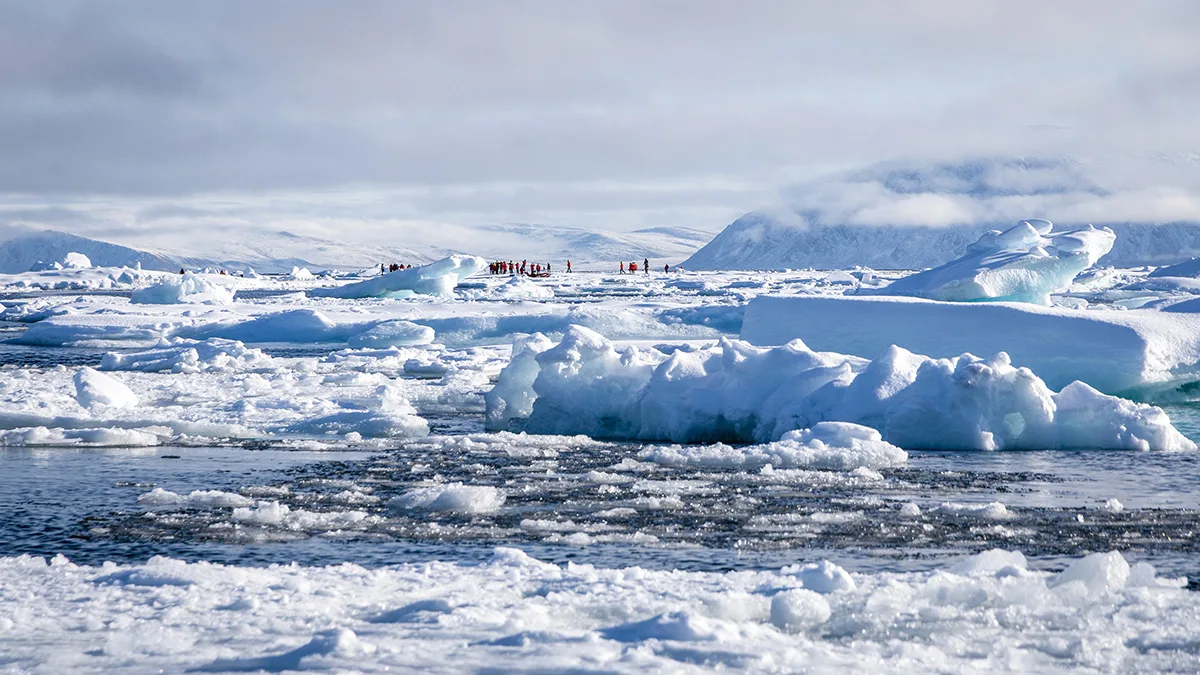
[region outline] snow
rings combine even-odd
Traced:
[[[116,408],[131,408],[138,405],[139,399],[125,384],[93,369],[85,367],[75,372],[74,380],[76,391],[75,397],[81,407],[88,408],[94,408],[98,406],[104,406]]]
[[[810,448],[782,446],[745,453],[741,461],[760,462],[773,452],[785,461],[817,463],[835,461],[821,455],[829,445],[864,466],[863,452],[896,457],[879,439],[903,448],[977,450],[1028,449],[1067,449],[1194,450],[1197,446],[1177,431],[1160,408],[1105,395],[1081,383],[1072,383],[1056,394],[1030,369],[1014,367],[1003,351],[986,360],[968,354],[939,360],[891,347],[873,361],[839,353],[813,351],[798,339],[776,348],[759,348],[745,342],[723,339],[713,346],[669,353],[631,346],[619,351],[612,342],[587,328],[572,326],[556,346],[536,337],[518,342],[513,362],[500,373],[496,386],[486,399],[488,427],[551,434],[586,434],[593,437],[701,443],[793,441]],[[717,451],[717,457],[681,457],[675,461],[739,461],[736,454]],[[852,423],[820,427],[820,422]]]
[[[1175,264],[1159,267],[1149,274],[1148,276],[1152,278],[1169,277],[1167,278],[1193,278],[1200,277],[1200,257],[1195,257]]]
[[[1098,264],[1129,268],[1147,265],[1169,265],[1200,254],[1200,223],[1187,220],[1168,222],[1155,213],[1134,221],[1104,203],[1128,186],[1107,183],[1102,174],[1107,163],[1052,156],[1031,157],[993,156],[948,161],[926,160],[894,160],[837,175],[825,176],[785,190],[783,204],[740,216],[681,265],[690,270],[853,269],[859,265],[884,270],[915,270],[937,267],[966,254],[969,246],[990,230],[1009,228],[1014,221],[1031,213],[1058,214],[1056,221],[1075,229],[1090,222],[1113,230],[1117,242]],[[1181,175],[1195,175],[1196,162],[1187,157],[1185,165],[1174,168],[1164,184],[1177,181]],[[1154,200],[1142,193],[1123,197],[1135,205]],[[1129,158],[1120,158],[1127,178]]]
[[[391,320],[379,323],[364,331],[350,337],[347,341],[351,347],[362,348],[381,348],[428,344],[433,342],[435,335],[435,331],[429,327],[402,320]]]
[[[137,289],[132,293],[131,302],[137,304],[183,304],[228,305],[234,302],[234,290],[202,276],[191,273],[176,276],[168,276],[156,284]]]
[[[965,255],[944,265],[899,279],[876,292],[889,295],[902,295],[948,301],[1016,301],[1050,305],[1050,294],[1067,289],[1076,276],[1093,265],[1111,250],[1116,237],[1111,230],[1088,227],[1075,230],[1055,230],[1048,220],[1026,220],[1005,231],[991,230],[969,247]]]
[[[260,350],[246,347],[243,342],[215,338],[199,341],[180,338],[163,339],[156,347],[142,351],[104,354],[99,370],[122,371],[190,373],[209,372],[236,372],[271,366],[271,358]]]
[[[733,447],[721,443],[699,446],[659,446],[642,453],[641,459],[666,466],[717,469],[760,470],[768,466],[774,469],[815,469],[849,471],[859,468],[880,468],[904,465],[908,454],[900,448],[883,441],[879,432],[873,429],[843,422],[819,422],[811,429],[787,432],[781,440],[767,444]]]
[[[0,559],[0,639],[9,667],[19,671],[120,672],[171,671],[224,672],[301,670],[319,672],[437,671],[534,669],[557,672],[596,668],[617,672],[727,670],[909,673],[929,671],[1076,672],[1081,670],[1192,671],[1198,666],[1192,650],[1171,648],[1200,640],[1194,617],[1198,609],[1196,595],[1180,587],[1181,580],[1158,578],[1146,564],[1131,566],[1117,553],[1099,553],[1073,561],[1062,573],[1029,570],[1018,553],[987,552],[958,565],[926,572],[851,574],[854,584],[823,594],[799,585],[788,572],[693,572],[546,564],[514,549],[497,549],[493,560],[478,565],[435,561],[367,569],[355,565],[238,567],[157,557],[136,565],[81,566],[62,558],[10,557]]]
[[[85,269],[93,266],[91,260],[84,254],[76,252],[68,252],[63,258],[61,262],[61,268],[66,269]]]
[[[984,354],[1007,353],[1015,364],[1032,369],[1052,388],[1061,388],[1077,380],[1111,394],[1172,387],[1194,380],[1200,371],[1200,315],[1143,310],[1082,310],[1004,303],[950,303],[901,298],[757,297],[748,304],[740,337],[757,345],[779,345],[799,337],[815,349],[834,349],[873,359],[893,345],[934,357],[951,357],[965,353]]]
[[[427,265],[396,271],[366,280],[337,287],[314,289],[308,293],[314,297],[347,298],[369,298],[400,297],[416,294],[449,296],[460,281],[487,268],[487,262],[478,256],[454,255]]]

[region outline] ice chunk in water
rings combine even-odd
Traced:
[[[1051,293],[1066,289],[1078,274],[1092,266],[1112,249],[1116,236],[1110,229],[1096,229],[1091,226],[1075,230],[1053,231],[1050,221],[1029,219],[1004,232],[994,230],[985,234],[960,258],[938,267],[903,278],[875,292],[890,295],[903,295],[950,301],[1009,300],[1049,305]]]

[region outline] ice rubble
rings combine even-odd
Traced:
[[[1016,364],[1033,369],[1052,388],[1061,388],[1078,379],[1106,393],[1117,394],[1150,388],[1170,388],[1200,377],[1200,314],[1136,310],[1081,310],[1008,303],[947,303],[919,299],[798,296],[794,297],[755,297],[747,307],[740,337],[756,345],[781,345],[798,337],[814,349],[833,349],[864,357],[875,357],[893,345],[936,357],[952,357],[963,353],[988,354],[1005,351]]]
[[[1093,265],[1111,250],[1116,235],[1108,228],[1098,230],[1090,226],[1076,230],[1056,231],[1048,220],[1025,220],[1005,232],[993,230],[986,233],[959,258],[943,265],[902,278],[875,292],[880,294],[912,296],[947,301],[1016,301],[1050,305],[1050,294],[1067,288],[1078,274]]]
[[[475,256],[455,255],[424,266],[401,270],[358,282],[337,287],[312,289],[308,292],[311,296],[349,299],[363,298],[403,297],[415,294],[449,296],[460,281],[487,268],[486,260]]]
[[[259,349],[247,348],[243,342],[215,338],[199,341],[180,338],[163,339],[155,348],[133,352],[109,352],[102,358],[100,370],[121,371],[189,373],[207,372],[235,372],[270,366],[273,360]]]
[[[301,670],[333,672],[360,671],[500,670],[658,672],[717,670],[909,673],[928,672],[1195,671],[1200,663],[1190,646],[1200,640],[1197,596],[1183,588],[1187,580],[1160,578],[1147,563],[1129,564],[1118,552],[1098,553],[1074,560],[1060,573],[1030,570],[1020,552],[989,551],[929,572],[853,574],[830,562],[772,571],[701,572],[547,564],[514,549],[497,549],[491,561],[475,564],[434,561],[368,569],[356,565],[240,567],[155,557],[142,564],[81,566],[61,556],[48,560],[28,555],[0,559],[0,646],[8,666],[22,672],[92,672]],[[269,517],[288,518],[291,514],[277,508]],[[250,519],[257,507],[236,507]]]
[[[892,347],[874,360],[830,352],[814,352],[798,339],[778,348],[758,348],[745,342],[723,339],[713,346],[664,352],[630,346],[619,352],[611,341],[584,327],[572,326],[556,346],[540,335],[517,340],[512,359],[486,397],[488,428],[556,434],[586,434],[593,437],[692,442],[767,442],[785,439],[803,444],[813,440],[858,453],[863,445],[877,449],[880,441],[853,426],[815,428],[820,422],[839,421],[875,428],[888,443],[907,448],[997,450],[1062,448],[1192,450],[1197,446],[1173,428],[1162,409],[1105,395],[1079,382],[1054,392],[1028,368],[1015,368],[1003,352],[984,360],[969,354],[939,360]],[[791,431],[812,428],[806,435],[786,436]]]
[[[235,290],[202,276],[191,273],[180,275],[168,275],[156,284],[134,290],[131,297],[131,302],[137,304],[185,304],[228,305],[234,302]]]

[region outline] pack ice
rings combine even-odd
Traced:
[[[462,280],[485,269],[488,263],[482,258],[466,255],[454,255],[423,266],[396,271],[366,280],[337,287],[313,289],[309,291],[310,296],[348,299],[367,298],[403,297],[415,294],[451,296],[454,288]]]
[[[579,672],[1006,672],[1196,672],[1195,644],[1200,641],[1195,594],[1183,588],[1187,579],[1160,577],[1149,563],[1130,563],[1117,551],[1076,558],[1059,574],[1031,569],[1021,552],[990,550],[929,572],[853,573],[828,560],[764,571],[705,572],[549,564],[512,548],[496,548],[491,559],[478,564],[438,560],[369,569],[357,565],[244,567],[155,557],[141,564],[76,565],[64,557],[0,557],[0,631],[6,640],[5,663],[16,672]],[[180,496],[188,503],[226,503],[222,494]]]
[[[1066,289],[1078,274],[1092,266],[1112,249],[1116,236],[1109,228],[1096,229],[1090,225],[1080,229],[1055,231],[1051,221],[1032,219],[1023,221],[1006,231],[991,230],[970,246],[962,257],[937,267],[902,278],[877,291],[882,294],[911,296],[948,301],[1018,301],[1049,305],[1051,293]]]
[[[585,434],[592,437],[687,442],[817,442],[856,453],[877,450],[881,441],[907,448],[992,450],[1078,448],[1156,450],[1194,450],[1196,445],[1177,431],[1160,408],[1108,396],[1079,381],[1054,392],[1031,369],[1014,367],[1003,351],[985,360],[967,353],[951,358],[929,358],[892,346],[873,360],[832,352],[812,351],[799,339],[773,349],[725,338],[712,346],[663,350],[631,346],[621,349],[592,330],[572,325],[557,345],[540,334],[518,339],[512,359],[486,397],[488,428],[552,434]],[[840,429],[819,428],[822,422],[851,423]],[[795,432],[811,428],[821,433],[797,436]],[[861,425],[878,431],[865,434],[853,425]]]

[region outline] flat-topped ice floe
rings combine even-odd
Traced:
[[[365,298],[404,297],[416,294],[449,296],[460,281],[487,268],[487,262],[480,257],[465,255],[454,255],[424,266],[396,271],[366,280],[337,287],[313,289],[308,292],[310,296],[348,299]]]
[[[488,428],[552,434],[585,434],[592,437],[687,442],[759,443],[783,440],[811,447],[775,448],[798,458],[819,450],[827,463],[830,446],[853,456],[882,441],[909,449],[1085,449],[1194,450],[1197,446],[1178,432],[1160,408],[1108,396],[1078,381],[1055,393],[1028,368],[1015,368],[1002,351],[986,361],[969,354],[936,360],[891,346],[872,362],[853,355],[814,351],[798,340],[776,348],[757,348],[746,342],[723,339],[711,347],[678,349],[670,353],[631,346],[619,351],[613,343],[587,328],[571,326],[557,346],[540,335],[518,339],[512,360],[485,398]],[[819,425],[830,421],[852,423],[835,429]]]
[[[1136,392],[1142,396],[1200,379],[1200,314],[1143,310],[1079,310],[1014,303],[949,303],[910,298],[879,298],[800,296],[755,298],[748,304],[740,337],[756,345],[782,345],[797,337],[814,349],[839,351],[873,359],[893,345],[935,357],[1006,352],[1014,364],[1030,368],[1052,388],[1058,389],[1079,380],[1109,394]]]
[[[1078,274],[1092,266],[1112,249],[1116,236],[1111,230],[1088,227],[1057,232],[1049,221],[1032,219],[1022,222],[1006,231],[991,230],[969,247],[964,256],[943,265],[898,280],[873,293],[920,297],[949,301],[1020,301],[1048,305],[1051,293],[1067,289]]]

